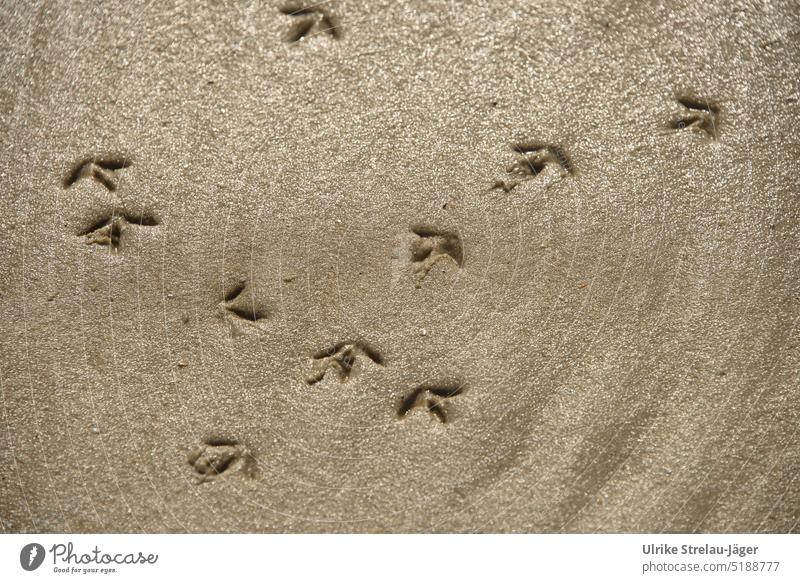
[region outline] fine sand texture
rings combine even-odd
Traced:
[[[10,532],[793,532],[800,518],[800,9],[794,0],[698,2],[347,0],[317,4],[278,0],[207,2],[4,2],[0,9],[0,527]]]

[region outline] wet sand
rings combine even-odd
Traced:
[[[137,8],[130,3],[3,3],[0,9],[0,308],[0,443],[0,526],[13,532],[793,532],[800,518],[799,250],[800,10],[792,3],[436,2],[329,2],[302,10],[279,2],[159,3]]]

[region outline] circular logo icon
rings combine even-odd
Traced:
[[[20,553],[20,563],[23,569],[27,571],[32,571],[37,569],[42,563],[45,557],[45,550],[43,546],[37,543],[29,543],[23,547]]]

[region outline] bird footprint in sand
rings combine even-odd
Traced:
[[[506,171],[512,177],[507,180],[497,180],[492,189],[500,189],[509,192],[518,186],[522,181],[534,178],[544,171],[547,167],[555,167],[562,177],[574,173],[574,167],[569,157],[563,148],[559,146],[539,143],[520,143],[512,145],[512,150],[516,153],[518,158],[516,162],[507,167]]]
[[[719,108],[711,103],[698,99],[682,98],[677,100],[682,110],[672,120],[670,126],[671,130],[680,131],[686,130],[701,134],[713,140],[717,139],[719,130]]]
[[[398,412],[398,416],[402,418],[409,414],[413,410],[417,408],[424,408],[437,420],[442,423],[446,423],[448,419],[448,410],[446,405],[446,401],[463,393],[465,389],[462,384],[453,384],[444,386],[422,385],[418,387],[402,399]]]
[[[62,181],[63,188],[69,188],[77,182],[83,179],[90,178],[102,185],[108,190],[112,192],[116,190],[117,184],[115,179],[117,171],[130,167],[132,163],[129,159],[117,156],[105,156],[101,157],[92,157],[84,159],[76,165]]]
[[[155,217],[148,215],[142,215],[138,217],[128,214],[116,215],[112,212],[85,230],[79,233],[79,236],[85,237],[87,244],[92,245],[108,246],[112,253],[117,253],[120,248],[123,233],[130,227],[152,227],[156,226],[160,223]]]
[[[461,267],[463,263],[463,247],[460,238],[457,234],[427,226],[415,226],[410,230],[415,236],[411,243],[411,260],[415,271],[423,275],[427,274],[436,263],[442,260],[452,260],[457,266]]]
[[[252,472],[251,457],[244,448],[236,440],[220,438],[212,438],[205,441],[191,452],[187,460],[195,474],[195,479],[198,484],[214,480],[223,475],[229,475],[241,471],[248,475]]]
[[[306,380],[306,384],[313,385],[323,380],[329,371],[333,370],[337,375],[340,382],[347,382],[350,378],[360,359],[364,359],[380,366],[384,363],[383,357],[374,349],[364,342],[360,341],[353,342],[341,342],[334,345],[313,355],[314,364],[312,373]]]
[[[341,30],[335,17],[329,8],[319,2],[308,2],[301,0],[290,0],[280,9],[283,14],[293,17],[293,22],[286,36],[286,42],[295,43],[306,37],[319,33],[329,33],[335,40],[341,36]]]

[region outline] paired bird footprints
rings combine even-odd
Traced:
[[[195,484],[201,484],[237,474],[253,478],[256,468],[255,459],[246,448],[236,440],[223,437],[213,437],[204,440],[189,453],[187,461],[193,472]],[[306,382],[311,385],[321,381],[329,370],[334,370],[339,378],[340,382],[347,382],[357,360],[362,357],[380,366],[384,365],[384,359],[376,350],[362,341],[338,343],[313,355],[317,370],[313,374]],[[448,400],[464,393],[465,389],[462,384],[436,385],[423,384],[401,399],[397,412],[398,418],[402,419],[418,408],[424,409],[440,423],[447,423],[449,418]]]
[[[536,178],[549,167],[554,168],[563,177],[574,174],[576,169],[564,148],[558,145],[539,143],[518,143],[510,146],[517,156],[517,161],[505,168],[509,178],[496,180],[491,188],[510,192],[524,181]],[[676,99],[681,110],[675,114],[669,124],[670,132],[687,131],[700,134],[709,139],[718,140],[720,111],[718,106],[706,100],[686,97]]]
[[[329,372],[333,372],[338,379],[339,383],[345,383],[349,381],[360,360],[370,362],[379,366],[384,367],[384,357],[376,350],[361,340],[352,342],[340,342],[312,355],[312,372],[305,382],[309,385],[314,385],[324,380]],[[398,410],[398,417],[403,418],[416,408],[424,408],[440,422],[445,424],[448,420],[448,412],[446,401],[463,393],[464,389],[463,384],[455,384],[439,386],[425,384],[416,388],[409,394],[402,398]]]

